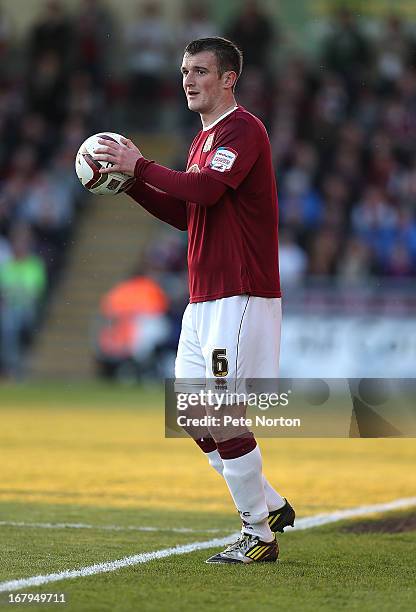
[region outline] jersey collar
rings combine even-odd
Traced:
[[[207,126],[201,130],[203,131],[207,131],[214,127],[216,125],[226,117],[236,110],[238,107],[238,105],[235,105],[234,107],[227,111],[216,120],[208,126]]]

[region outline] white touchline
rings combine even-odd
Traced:
[[[97,525],[81,523],[41,523],[17,521],[0,521],[0,526],[22,527],[52,529],[93,529],[98,530],[121,531],[157,532],[188,533],[198,533],[202,534],[209,533],[221,533],[228,532],[228,529],[200,529],[202,530],[182,527],[172,528],[168,528],[148,526],[129,526],[107,525]]]
[[[294,530],[301,530],[316,527],[345,519],[363,516],[370,514],[389,511],[409,507],[416,506],[416,497],[411,497],[394,500],[390,502],[382,503],[371,505],[336,511],[328,514],[320,514],[299,519],[296,519]]]
[[[235,535],[229,536],[222,538],[218,538],[207,541],[195,542],[188,544],[146,553],[142,553],[116,560],[84,567],[77,570],[66,570],[61,572],[27,578],[0,583],[0,592],[16,590],[45,584],[62,580],[88,576],[102,573],[111,572],[123,568],[175,555],[183,554],[217,546],[220,547],[229,543]]]
[[[59,581],[109,572],[163,558],[226,545],[239,536],[238,532],[225,537],[212,539],[207,541],[195,542],[188,544],[146,553],[142,553],[116,560],[84,567],[77,569],[19,579],[0,583],[0,592],[8,592]],[[389,511],[407,507],[416,506],[416,497],[394,500],[390,502],[371,505],[336,511],[336,512],[297,519],[295,529],[299,530],[311,528],[338,521],[342,519],[357,517],[375,513]]]

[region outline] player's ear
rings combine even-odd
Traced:
[[[228,71],[223,74],[224,81],[224,86],[227,88],[233,88],[237,79],[237,74],[233,71]]]

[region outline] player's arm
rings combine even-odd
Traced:
[[[134,176],[162,189],[173,196],[205,206],[215,205],[228,188],[236,190],[247,176],[260,156],[262,139],[261,128],[256,124],[241,118],[226,122],[219,130],[214,143],[213,150],[207,158],[206,163],[199,173],[174,171],[146,159],[141,156],[137,158],[134,169]]]
[[[187,215],[185,202],[158,190],[140,180],[136,180],[134,184],[125,192],[146,210],[154,216],[178,229],[183,231],[187,230]]]
[[[134,184],[125,192],[155,217],[183,231],[187,229],[187,218],[186,205],[185,201],[170,196],[140,180],[136,180]],[[105,161],[110,161],[110,155],[119,154],[118,159],[111,159],[112,165],[109,171],[115,171],[117,167],[126,169],[121,170],[127,174],[134,174],[128,172],[127,167],[132,166],[134,172],[134,165],[137,159],[141,154],[137,147],[129,140],[122,138],[122,146],[117,143],[117,148],[104,147],[96,149],[97,159]],[[110,144],[107,140],[99,139],[100,144]]]
[[[175,171],[142,157],[137,160],[134,172],[134,176],[164,191],[174,197],[208,207],[216,204],[225,192],[228,187],[208,175],[200,173]]]
[[[148,160],[143,157],[138,149],[131,141],[123,140],[122,144],[101,140],[102,148],[95,150],[95,156],[97,160],[111,162],[111,166],[101,169],[100,173],[119,171],[134,176],[141,181],[159,189],[178,200],[188,201],[205,206],[211,206],[217,203],[228,187],[211,176],[200,173],[189,173],[172,170]]]
[[[218,130],[212,151],[207,158],[205,165],[198,174],[191,172],[187,173],[174,171],[146,159],[141,156],[137,158],[134,168],[134,176],[165,191],[173,196],[205,206],[212,206],[219,200],[228,188],[236,190],[247,176],[258,159],[261,151],[263,138],[260,126],[254,122],[240,117],[227,122]],[[110,143],[111,146],[118,147],[117,143]]]

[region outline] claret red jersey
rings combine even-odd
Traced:
[[[228,189],[215,205],[207,207],[187,202],[188,233],[189,237],[188,252],[190,302],[200,302],[243,294],[264,297],[281,297],[278,261],[278,200],[269,139],[263,123],[239,105],[234,110],[212,125],[198,133],[191,146],[187,166],[187,172],[202,172],[227,185]]]

